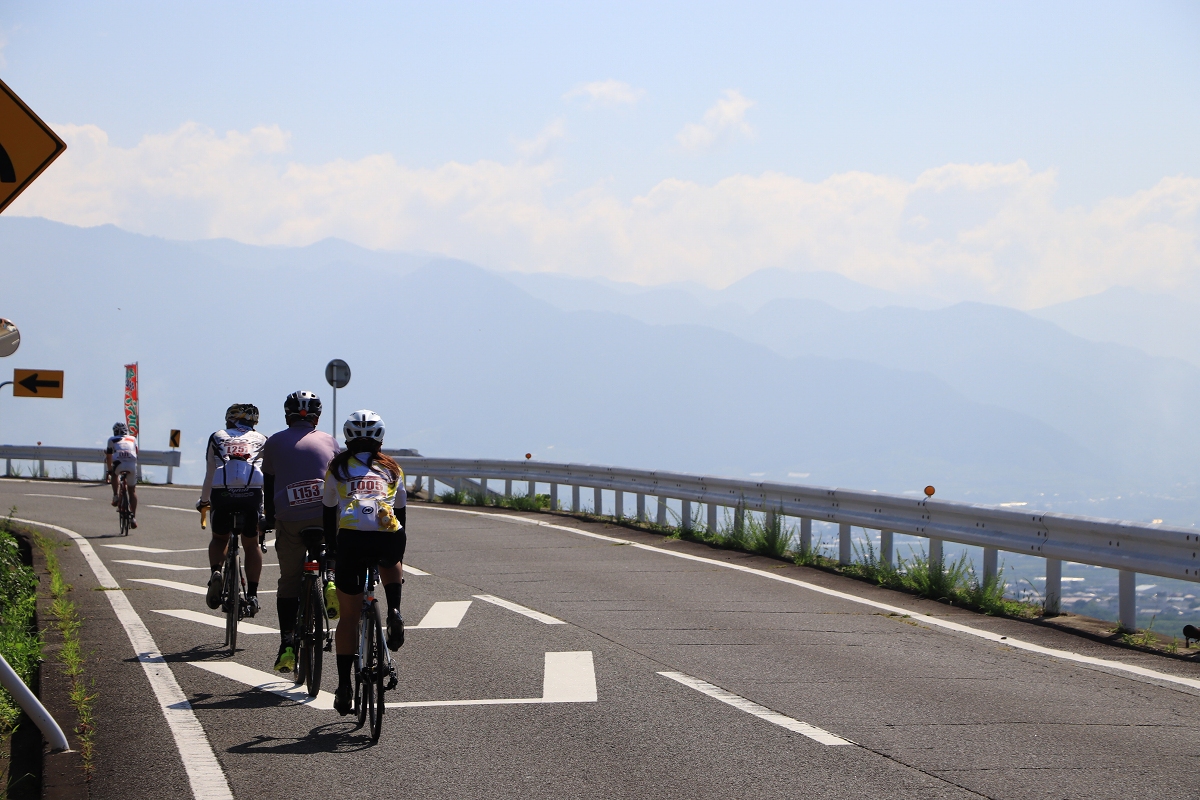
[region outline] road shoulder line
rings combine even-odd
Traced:
[[[48,528],[66,535],[76,542],[105,594],[124,629],[144,670],[173,736],[192,790],[195,800],[234,800],[226,777],[202,726],[149,631],[87,539],[74,531],[47,523],[13,517],[16,522]]]

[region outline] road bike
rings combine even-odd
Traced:
[[[321,542],[324,529],[316,527],[302,529],[300,536],[306,545],[307,553],[302,580],[300,599],[295,627],[297,650],[294,671],[294,679],[297,684],[305,684],[309,697],[315,697],[319,694],[322,675],[323,653],[331,651],[333,643],[324,597],[326,582],[330,579],[327,575],[324,548]]]
[[[369,719],[371,739],[377,742],[380,736],[384,709],[384,692],[395,688],[398,682],[396,671],[385,643],[382,619],[375,596],[375,587],[379,580],[378,565],[372,565],[368,571],[364,585],[363,601],[359,623],[359,645],[356,661],[354,707],[360,729]]]
[[[230,656],[236,654],[237,627],[240,620],[245,617],[248,608],[247,583],[240,546],[240,541],[244,517],[243,512],[234,512],[232,516],[233,524],[223,571],[222,603],[221,607],[226,615],[226,638],[224,646],[228,647]],[[265,554],[264,535],[259,533],[259,546]]]
[[[119,535],[124,537],[128,535],[133,517],[130,507],[128,486],[127,482],[128,472],[121,472],[118,477],[118,500],[117,509],[119,516]]]

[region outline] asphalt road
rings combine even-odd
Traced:
[[[266,687],[278,642],[272,593],[254,623],[270,631],[241,634],[236,657],[220,652],[224,633],[196,590],[206,581],[206,532],[199,529],[194,489],[140,487],[139,529],[122,540],[103,485],[2,480],[0,501],[18,517],[59,525],[86,537],[160,650],[174,677],[201,728],[195,733],[216,758],[217,776],[237,798],[392,796],[431,798],[1120,798],[1196,798],[1200,756],[1200,665],[1121,651],[1049,629],[979,616],[779,562],[567,518],[413,505],[409,512],[409,565],[429,574],[407,575],[402,609],[411,629],[398,658],[402,684],[387,701],[414,704],[389,708],[378,744],[328,707],[327,697],[305,705],[288,698],[288,683]],[[83,636],[98,694],[96,798],[190,797],[194,792],[175,734],[108,596],[76,543],[60,556],[86,620]],[[1144,674],[1039,652],[1041,646],[1141,668]],[[901,608],[908,617],[826,592],[822,588]],[[267,555],[262,591],[274,589],[274,551]],[[325,687],[337,683],[333,659],[326,659]],[[204,752],[187,750],[194,764],[205,764]]]

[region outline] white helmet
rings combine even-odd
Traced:
[[[345,439],[348,443],[355,439],[372,439],[382,443],[384,437],[385,427],[383,420],[379,415],[372,411],[363,409],[352,413],[346,421],[343,428]]]

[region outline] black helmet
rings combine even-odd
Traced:
[[[125,436],[129,435],[129,429],[125,423],[119,422],[113,425],[113,436]]]
[[[315,420],[320,416],[322,409],[321,400],[314,392],[299,390],[288,395],[284,403],[285,420],[290,424],[294,419],[312,420],[315,425]]]

